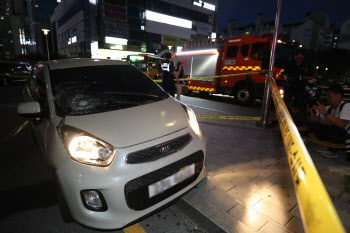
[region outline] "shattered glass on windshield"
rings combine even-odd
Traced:
[[[51,71],[50,76],[53,95],[57,115],[64,116],[84,115],[117,110],[144,105],[165,99],[169,97],[162,89],[139,70],[129,65],[112,65],[104,66],[80,67],[56,70]]]

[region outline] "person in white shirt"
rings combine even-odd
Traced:
[[[314,109],[318,114],[314,114],[312,110],[310,116],[310,121],[313,123],[312,126],[313,131],[318,139],[334,143],[346,143],[346,158],[349,162],[350,160],[350,104],[343,101],[344,91],[340,84],[332,84],[327,90],[327,99],[330,106],[325,106],[317,101],[317,105],[314,105],[312,109]]]

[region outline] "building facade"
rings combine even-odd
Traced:
[[[177,1],[165,0],[72,0],[62,0],[55,10],[51,18],[51,27],[57,39],[57,50],[61,55],[72,56],[91,56],[95,58],[101,58],[124,59],[128,54],[147,53],[161,54],[167,51],[177,51],[181,50],[184,42],[193,39],[215,37],[217,4],[216,0],[201,1],[191,0],[179,0]]]
[[[333,48],[336,38],[335,29],[330,26],[328,13],[322,10],[317,10],[307,14],[302,22],[291,24],[279,25],[279,34],[285,34],[289,36],[290,40],[298,41],[306,49],[317,51]],[[272,34],[275,26],[275,22],[269,18],[266,14],[262,13],[257,15],[255,24],[251,24],[244,26],[240,26],[240,24],[236,19],[229,21],[227,28],[221,31],[219,37],[221,38],[248,35],[257,35],[259,36],[267,34]]]
[[[339,49],[343,49],[350,50],[350,18],[347,19],[347,20],[343,22],[340,29],[339,38],[337,38],[337,46]]]
[[[22,21],[24,36],[24,43],[20,43],[27,54],[37,54],[42,56],[46,56],[47,50],[46,40],[42,29],[50,29],[50,17],[54,10],[61,0],[26,0],[25,5],[26,6],[23,10],[22,15]],[[47,41],[51,41],[51,32],[47,35],[50,39]],[[49,49],[53,48],[49,42]]]
[[[12,5],[10,0],[0,0],[0,29],[1,27],[0,34],[0,60],[5,59],[14,59],[15,57],[15,45],[13,35],[14,31],[13,30],[11,13],[12,15]]]

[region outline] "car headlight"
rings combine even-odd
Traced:
[[[70,155],[72,159],[84,164],[99,166],[106,166],[110,165],[114,158],[116,153],[116,149],[111,145],[104,141],[86,132],[71,126],[63,125],[61,128],[61,133],[64,145],[66,149]]]
[[[182,105],[184,109],[190,126],[194,132],[198,135],[200,134],[200,130],[199,125],[197,121],[196,116],[193,110],[187,106],[183,104]]]

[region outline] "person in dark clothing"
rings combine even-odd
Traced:
[[[289,64],[286,68],[284,72],[288,77],[288,79],[292,79],[294,78],[302,75],[302,76],[306,77],[307,80],[311,80],[312,79],[312,75],[309,70],[304,61],[305,57],[304,56],[304,52],[300,50],[299,50],[296,55],[295,57],[295,61],[290,63]]]
[[[304,99],[304,101],[309,101],[315,98],[316,94],[309,85],[308,80],[312,80],[312,75],[307,67],[304,62],[304,54],[302,51],[298,51],[297,55],[295,57],[295,61],[290,63],[287,67],[284,72],[284,76],[288,80],[288,85],[285,89],[285,101],[288,105],[292,100],[295,97],[299,99]]]
[[[291,106],[290,107],[291,111],[290,112],[293,120],[298,130],[301,135],[307,135],[308,127],[308,114],[307,107],[303,100],[302,99],[294,98],[293,98],[291,102]]]
[[[174,80],[176,77],[178,85],[179,83],[179,81],[177,73],[175,69],[174,63],[171,60],[170,62],[171,56],[171,54],[166,52],[165,57],[166,60],[162,61],[161,65],[162,73],[162,79],[163,77],[162,85],[163,89],[174,98],[175,95],[176,88]]]
[[[178,77],[178,79],[180,79],[184,78],[184,71],[183,62],[181,61],[179,61],[176,66],[176,70]],[[182,82],[183,81],[179,82],[182,83]]]

